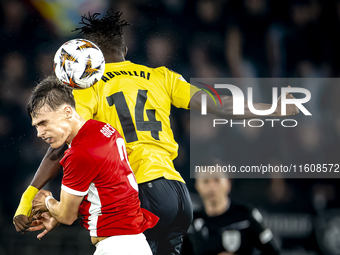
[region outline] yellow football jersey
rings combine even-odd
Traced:
[[[76,110],[85,120],[94,119],[111,124],[122,136],[125,140],[130,163],[138,183],[142,183],[162,177],[172,180],[184,181],[179,173],[174,169],[173,159],[177,157],[178,145],[174,139],[170,124],[170,115],[171,105],[180,108],[188,109],[190,100],[194,93],[200,90],[185,81],[182,76],[164,67],[152,68],[125,61],[105,64],[105,72],[101,80],[91,88],[83,90],[74,90],[74,95],[76,102]]]

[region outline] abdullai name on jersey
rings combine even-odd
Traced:
[[[144,78],[148,80],[149,80],[151,75],[150,72],[145,73],[145,71],[116,71],[112,72],[108,72],[104,73],[108,76],[107,78],[104,74],[101,79],[105,82],[105,83],[116,76],[123,75],[127,75],[139,77]]]

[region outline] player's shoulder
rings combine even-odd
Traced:
[[[161,67],[152,68],[157,72],[167,74],[173,74],[171,75],[181,76],[181,74],[169,68],[164,66],[159,66]]]
[[[163,78],[168,75],[169,71],[169,69],[164,66],[159,66],[161,67],[147,67],[154,76]]]
[[[73,165],[85,166],[89,167],[94,163],[93,159],[90,154],[89,155],[86,145],[85,147],[83,143],[76,143],[75,145],[71,144],[69,148],[65,151],[64,156],[61,160],[60,163],[63,167]],[[68,169],[67,167],[64,171],[65,171],[69,170]]]
[[[164,66],[156,67],[151,67],[146,65],[138,64],[130,62],[129,67],[130,69],[137,70],[137,73],[141,71],[147,72],[151,74],[153,78],[154,77],[159,77],[163,78],[169,71],[169,69]]]
[[[184,81],[186,81],[185,80],[181,74],[165,66],[153,67],[149,67],[149,66],[132,63],[131,64],[137,68],[143,69],[147,68],[149,72],[154,74],[157,77],[166,78],[170,76],[178,77],[179,78]]]
[[[116,138],[121,137],[117,130],[109,124],[107,123],[91,119],[90,118],[83,126],[79,131],[77,135],[72,142],[72,144],[86,148],[98,146],[98,144],[105,142],[107,142],[105,138]]]
[[[145,70],[147,69],[148,71],[155,72],[161,72],[165,70],[167,68],[163,66],[159,67],[151,67],[147,65],[145,65],[134,63],[130,61],[129,62],[129,68],[135,69],[138,70]]]
[[[91,158],[95,159],[97,154],[99,154],[105,150],[114,142],[119,138],[121,138],[121,136],[116,129],[109,124],[99,121],[90,119],[86,122],[72,141],[70,147],[67,151],[67,156],[71,156],[72,158],[76,158],[84,156],[93,157]]]

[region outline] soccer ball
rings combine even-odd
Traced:
[[[87,40],[83,39],[75,39],[68,41],[61,46],[56,53],[54,59],[54,70],[56,75],[58,79],[66,85],[71,87],[75,89],[85,89],[90,87],[94,85],[99,81],[102,76],[104,72],[105,66],[105,62],[104,57],[100,49],[93,43]]]

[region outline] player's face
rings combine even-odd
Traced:
[[[230,191],[231,186],[230,183],[229,179],[225,178],[197,178],[196,181],[196,185],[195,185],[198,192],[203,200],[212,202],[217,203],[222,200],[226,198]]]
[[[42,138],[46,142],[51,145],[52,148],[58,148],[64,144],[68,139],[71,133],[71,127],[67,115],[64,110],[63,106],[57,110],[53,111],[44,106],[37,112],[36,116],[32,117],[32,126],[36,127],[37,131],[37,136]]]

